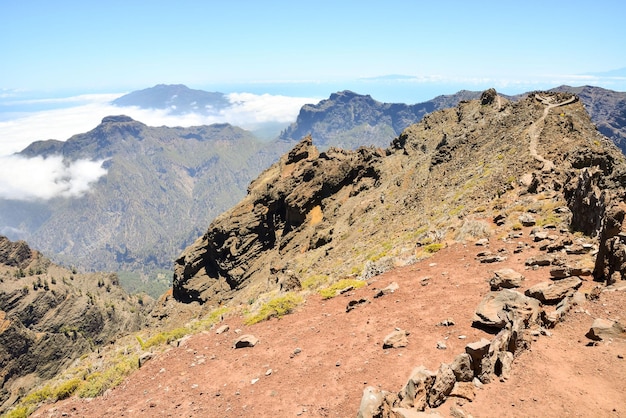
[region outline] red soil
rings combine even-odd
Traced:
[[[371,280],[369,286],[329,300],[314,296],[293,314],[250,326],[243,325],[240,318],[226,318],[230,330],[222,334],[207,332],[193,336],[177,347],[156,356],[119,386],[99,398],[88,400],[74,398],[41,408],[34,417],[104,417],[115,416],[138,417],[356,417],[364,387],[371,385],[392,392],[400,390],[414,367],[423,365],[435,372],[441,362],[451,362],[469,343],[491,335],[471,326],[474,310],[489,288],[488,281],[494,270],[509,267],[525,274],[524,289],[549,277],[547,267],[525,271],[524,260],[540,252],[534,247],[517,254],[512,253],[518,241],[508,243],[491,238],[490,251],[506,248],[508,260],[493,264],[480,264],[474,256],[485,248],[469,244],[453,244],[426,260],[388,272]],[[497,380],[477,390],[474,402],[450,397],[436,412],[449,417],[451,407],[459,407],[476,417],[585,416],[626,416],[626,341],[603,342],[591,347],[585,334],[596,316],[626,322],[626,291],[603,292],[599,300],[585,302],[573,308],[564,321],[551,330],[552,336],[537,336],[530,349],[516,358],[510,378],[503,382]],[[395,349],[382,349],[383,338],[397,327],[410,332],[408,347]],[[261,341],[253,348],[234,349],[235,331],[256,336]],[[373,299],[374,292],[393,282],[400,284],[397,292]],[[369,302],[346,313],[348,301],[365,297]],[[581,292],[587,292],[597,284],[586,276]],[[455,326],[445,327],[436,325],[449,317],[454,320]],[[437,341],[444,342],[448,349],[437,349]],[[426,286],[420,284],[423,277],[431,277]]]

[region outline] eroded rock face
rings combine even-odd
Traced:
[[[362,148],[356,151],[345,151],[334,149],[321,153],[312,144],[311,137],[306,137],[278,163],[272,166],[250,185],[247,197],[238,205],[215,220],[205,235],[184,251],[176,261],[173,285],[173,296],[181,302],[215,302],[231,298],[234,291],[244,286],[251,275],[261,270],[269,269],[267,253],[273,254],[278,261],[280,255],[296,246],[309,247],[312,241],[315,245],[326,245],[332,242],[332,233],[324,233],[324,240],[291,241],[302,236],[296,233],[311,229],[311,237],[316,231],[316,227],[324,216],[321,206],[322,200],[333,195],[343,188],[359,184],[366,189],[375,183],[379,175],[376,168],[376,161],[383,156],[375,150]],[[263,253],[266,257],[263,263],[259,262],[258,256]]]
[[[0,236],[0,263],[8,266],[24,268],[32,261],[34,255],[32,250],[30,248],[24,241],[12,242],[7,238],[3,236]]]
[[[12,242],[0,236],[0,263],[7,274],[3,274],[0,291],[0,414],[34,386],[64,370],[77,358],[97,346],[114,341],[120,334],[140,329],[145,322],[145,313],[136,301],[119,287],[117,276],[100,273],[76,274],[52,263],[23,242]]]
[[[578,171],[572,170],[565,192],[565,196],[572,214],[571,227],[592,236],[598,236],[598,242],[599,248],[593,273],[595,279],[609,283],[626,279],[626,205],[625,201],[626,173],[623,156],[609,147],[603,151],[595,151],[591,149],[580,150],[572,156],[572,167]]]

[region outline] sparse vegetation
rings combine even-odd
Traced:
[[[352,287],[352,288],[357,289],[366,286],[367,283],[365,281],[354,279],[342,279],[328,287],[320,290],[319,294],[325,299],[329,299],[335,297],[341,290]]]
[[[442,243],[432,243],[423,247],[422,250],[423,251],[428,254],[433,254],[444,248],[444,244]]]
[[[123,356],[110,367],[101,372],[94,372],[85,377],[85,382],[75,391],[79,397],[90,398],[98,396],[105,392],[107,389],[112,388],[120,384],[130,373],[138,368],[138,357],[135,355],[131,356]]]
[[[303,289],[310,290],[314,290],[318,288],[327,283],[331,279],[326,275],[319,274],[317,275],[310,276],[303,280],[301,284]]]
[[[255,314],[246,318],[244,322],[248,325],[254,324],[274,317],[281,317],[292,312],[297,306],[301,304],[304,300],[303,296],[295,293],[288,293],[284,295],[275,297],[262,305],[259,311]]]
[[[144,351],[152,347],[164,344],[167,344],[183,337],[191,332],[190,328],[184,327],[180,327],[171,330],[165,331],[160,332],[153,336],[149,338],[144,342],[139,335],[137,336],[137,340]]]

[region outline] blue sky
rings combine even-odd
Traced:
[[[260,83],[289,82],[284,84],[346,83],[359,78],[395,74],[416,76],[424,83],[453,82],[460,85],[485,82],[505,87],[518,83],[576,81],[576,76],[626,68],[626,3],[619,1],[443,1],[246,1],[126,1],[88,2],[82,1],[0,0],[0,90],[95,92],[129,91],[148,87],[158,83],[182,83],[195,88]],[[625,83],[611,85],[609,80],[605,86],[619,90]],[[580,84],[592,84],[597,78],[581,79]]]
[[[104,116],[123,113],[152,126],[186,126],[226,122],[252,130],[267,123],[289,125],[305,103],[316,103],[337,91],[349,89],[385,102],[418,103],[463,89],[478,90],[494,87],[502,93],[513,94],[562,85],[593,85],[626,92],[626,3],[621,0],[569,1],[454,1],[364,0],[266,1],[224,0],[138,1],[0,0],[0,198],[32,200],[81,195],[104,173],[99,161],[78,161],[68,165],[59,158],[26,159],[13,155],[35,140],[64,139],[95,128]],[[233,105],[216,118],[194,114],[172,115],[166,111],[113,107],[110,101],[125,93],[163,83],[226,93]]]

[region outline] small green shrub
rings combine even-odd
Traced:
[[[429,254],[433,254],[441,250],[444,246],[444,244],[440,243],[432,243],[423,247],[422,249],[425,253]]]
[[[53,393],[57,400],[61,400],[65,399],[69,397],[78,389],[82,382],[82,379],[74,378],[62,383],[55,388]]]
[[[325,284],[330,280],[329,276],[320,274],[318,275],[314,275],[309,277],[302,281],[302,288],[308,290],[312,290],[316,289]]]
[[[3,417],[7,418],[26,418],[30,416],[35,410],[36,406],[34,405],[22,405],[24,406],[19,406],[15,408],[10,411]]]
[[[297,306],[303,302],[303,297],[300,295],[292,293],[288,293],[284,295],[276,297],[262,305],[258,313],[245,319],[245,324],[249,325],[254,324],[273,317],[281,317],[292,312]]]
[[[129,357],[125,357],[114,365],[101,372],[95,372],[86,377],[86,380],[76,391],[79,397],[86,398],[92,398],[101,395],[107,390],[120,384],[124,379],[128,375],[138,368],[138,356],[131,356]]]
[[[219,307],[210,312],[206,317],[194,324],[193,323],[192,330],[195,331],[209,329],[213,325],[221,321],[222,316],[229,312],[230,308],[223,306],[224,307]]]
[[[35,405],[52,398],[53,394],[52,390],[50,386],[44,386],[44,387],[29,394],[22,399],[22,404],[29,405]]]
[[[338,292],[349,287],[352,287],[356,289],[366,286],[367,283],[365,281],[354,279],[342,279],[328,287],[323,289],[318,292],[325,299],[329,299],[337,296]]]
[[[161,332],[151,337],[147,341],[143,342],[140,337],[137,337],[139,343],[144,350],[148,349],[152,347],[170,343],[171,342],[183,337],[190,333],[190,329],[185,327],[182,327],[167,331]]]

